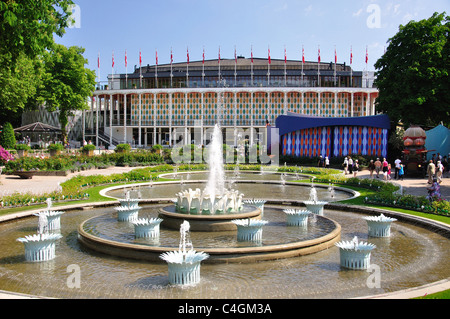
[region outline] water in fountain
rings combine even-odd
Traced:
[[[222,133],[218,125],[216,123],[214,130],[211,143],[210,145],[208,162],[209,168],[209,175],[208,180],[205,191],[209,195],[212,200],[217,196],[223,195],[225,187],[224,188],[225,178],[223,156],[223,142]]]

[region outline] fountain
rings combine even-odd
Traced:
[[[254,199],[250,200],[244,200],[244,203],[250,205],[254,206],[260,209],[261,211],[261,216],[263,216],[264,212],[264,206],[267,201],[265,200],[257,199]]]
[[[350,269],[360,270],[363,269],[368,269],[370,266],[370,260],[371,252],[376,246],[372,244],[365,242],[360,242],[356,236],[355,236],[352,241],[342,241],[335,244],[340,250],[340,262],[341,266]]]
[[[62,235],[57,233],[49,233],[49,222],[48,218],[50,212],[45,212],[38,215],[38,233],[33,235],[26,236],[23,238],[18,238],[17,241],[23,243],[25,248],[25,260],[31,262],[40,262],[47,261],[51,260],[55,258],[56,241],[63,237]],[[48,206],[50,209],[51,205],[51,198],[49,202],[47,199]],[[56,227],[55,219],[52,220],[53,226],[51,227]],[[59,219],[60,213],[57,218]]]
[[[138,214],[141,207],[138,206],[139,202],[139,199],[134,199],[130,198],[130,191],[126,191],[126,198],[124,199],[119,199],[121,206],[117,207],[114,208],[118,214],[118,218],[117,216],[118,221],[129,222],[133,222],[137,220],[138,218]]]
[[[237,227],[237,240],[240,242],[249,241],[254,242],[258,242],[262,241],[262,234],[263,226],[267,225],[269,221],[259,220],[254,220],[250,218],[246,220],[241,219],[232,221]]]
[[[290,226],[300,226],[304,227],[307,226],[308,221],[308,217],[311,213],[310,211],[306,210],[284,209],[286,210],[282,210],[286,213],[287,219],[287,225]]]
[[[390,237],[390,233],[391,223],[395,221],[397,221],[397,219],[384,216],[382,213],[381,215],[377,217],[373,216],[362,217],[367,221],[368,227],[368,232],[369,236],[376,237]]]
[[[184,191],[177,194],[176,209],[177,213],[190,214],[201,214],[210,215],[228,213],[239,213],[242,209],[242,201],[243,195],[234,190],[225,190],[225,177],[223,157],[223,150],[222,133],[218,125],[215,125],[211,143],[208,154],[209,175],[205,189],[202,192],[200,189]]]
[[[209,257],[209,255],[202,252],[197,252],[193,250],[193,246],[189,236],[190,224],[186,220],[181,224],[180,231],[180,241],[179,250],[163,253],[159,257],[168,263],[169,283],[176,285],[192,285],[200,282],[200,270],[201,262]]]
[[[61,211],[51,211],[52,203],[51,197],[46,200],[47,204],[47,210],[35,214],[33,215],[39,217],[40,224],[45,225],[48,231],[52,231],[59,230],[61,227],[60,216],[65,213]]]
[[[162,219],[158,218],[141,218],[143,219],[138,219],[132,222],[134,224],[135,230],[135,237],[138,238],[148,238],[155,239],[159,238],[160,232],[160,225],[162,221]]]
[[[308,201],[304,201],[304,203],[308,211],[312,212],[314,214],[318,215],[323,216],[324,206],[328,203],[324,201],[318,201],[317,192],[317,191],[312,183],[311,186],[309,199]]]

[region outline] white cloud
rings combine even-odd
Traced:
[[[310,13],[311,12],[313,8],[312,4],[309,5],[309,6],[304,9],[305,13]]]

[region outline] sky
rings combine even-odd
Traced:
[[[88,59],[88,67],[98,73],[97,59],[100,55],[100,81],[106,81],[108,73],[125,73],[125,51],[127,51],[128,73],[133,72],[135,65],[139,65],[139,51],[142,56],[142,65],[154,65],[157,51],[159,64],[170,63],[170,53],[172,49],[174,63],[186,61],[188,49],[191,61],[201,60],[204,49],[206,59],[217,59],[220,46],[221,59],[234,59],[235,47],[238,54],[249,58],[253,49],[253,57],[268,58],[268,48],[272,59],[284,59],[284,51],[290,60],[301,60],[303,47],[306,61],[317,61],[319,46],[322,62],[334,61],[335,50],[339,63],[350,63],[350,50],[353,54],[353,69],[359,71],[366,69],[365,57],[367,49],[368,57],[367,70],[374,71],[374,63],[384,53],[388,40],[398,32],[400,25],[404,25],[413,20],[417,21],[428,18],[435,12],[450,14],[450,0],[253,0],[127,0],[74,0],[77,6],[74,12],[75,25],[67,30],[62,38],[55,36],[55,41],[66,46],[80,46],[86,49],[84,56]],[[112,64],[113,51],[115,66],[113,71]]]

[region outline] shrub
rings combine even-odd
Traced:
[[[126,143],[122,144],[118,144],[115,149],[115,152],[127,152],[131,150],[131,145]]]
[[[31,150],[31,147],[29,145],[25,144],[16,144],[14,147],[14,149],[19,150],[23,150],[27,151]]]
[[[58,143],[53,143],[55,144],[50,144],[48,147],[49,152],[50,150],[55,151],[62,151],[64,150],[64,146],[62,144]]]
[[[6,122],[3,126],[3,130],[1,134],[0,135],[0,145],[1,145],[6,149],[13,149],[17,142],[14,134],[14,130],[12,126],[9,122]]]
[[[0,147],[0,164],[3,165],[14,159],[14,156],[10,154],[10,153],[1,146]]]
[[[91,144],[88,144],[84,146],[81,149],[81,151],[91,151],[96,149],[95,145]]]

